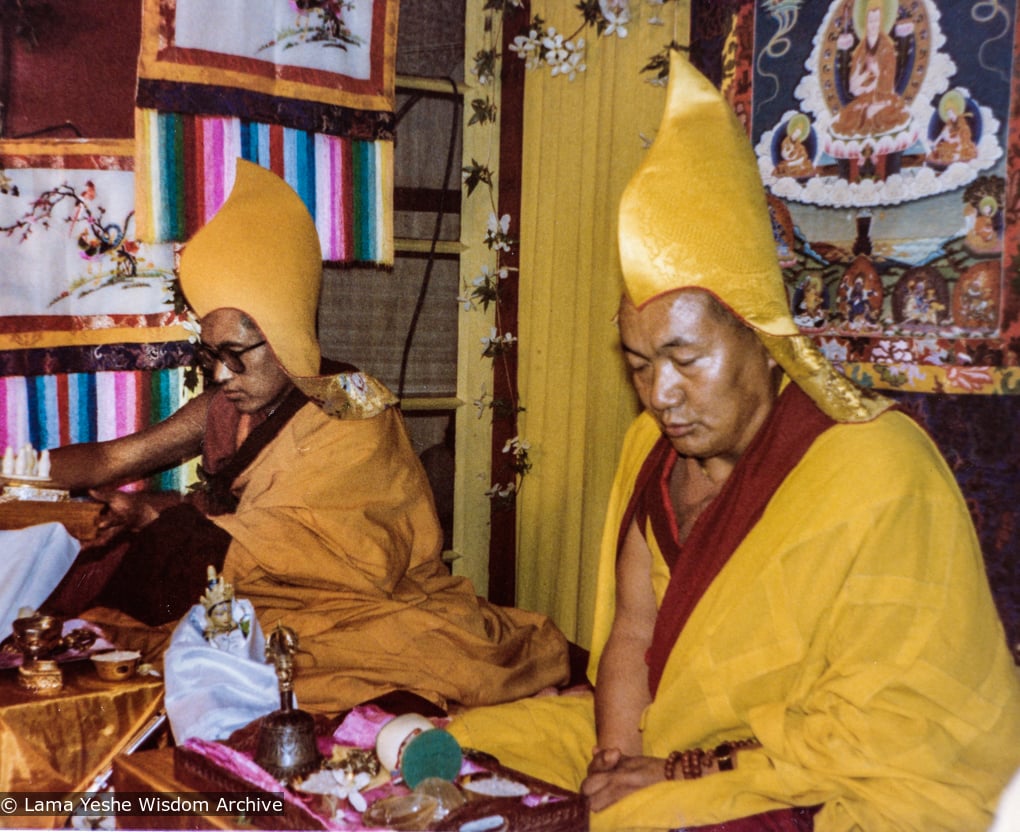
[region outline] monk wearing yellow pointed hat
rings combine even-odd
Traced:
[[[984,830],[991,822],[1000,791],[1020,762],[1020,684],[991,595],[972,521],[950,470],[927,435],[889,401],[850,384],[794,326],[778,262],[764,193],[748,138],[721,95],[684,57],[673,56],[666,113],[654,144],[623,195],[618,221],[625,292],[619,311],[620,343],[643,409],[626,436],[608,511],[599,568],[590,673],[595,693],[537,698],[460,714],[449,728],[464,744],[494,753],[505,763],[588,795],[592,830],[642,829],[793,830]]]
[[[46,605],[51,611],[90,617],[143,648],[163,644],[174,624],[202,595],[210,563],[252,605],[265,632],[282,623],[296,632],[301,649],[296,658],[295,689],[301,708],[334,714],[389,691],[410,691],[441,707],[505,701],[565,682],[569,672],[565,636],[543,615],[489,604],[477,596],[469,581],[451,575],[441,559],[442,536],[426,474],[412,448],[395,397],[378,380],[351,368],[320,376],[320,351],[315,329],[323,262],[313,220],[296,193],[273,173],[239,159],[235,184],[226,203],[186,246],[180,264],[181,288],[202,323],[199,356],[213,385],[165,421],[124,439],[58,448],[51,453],[51,478],[68,488],[89,488],[108,505],[104,522],[112,536],[97,553],[85,551]],[[207,487],[195,498],[127,493],[95,486],[128,482],[200,454]]]

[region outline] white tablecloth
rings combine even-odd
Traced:
[[[46,599],[66,573],[80,550],[80,542],[69,534],[60,523],[47,523],[22,529],[0,531],[0,640],[10,634],[13,621],[22,607],[36,608]]]

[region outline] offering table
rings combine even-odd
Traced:
[[[72,792],[85,790],[127,745],[161,710],[163,698],[162,678],[137,675],[122,681],[108,682],[100,679],[90,660],[63,663],[63,688],[55,693],[34,693],[19,686],[17,667],[0,670],[0,792]],[[20,824],[34,819],[11,818]]]

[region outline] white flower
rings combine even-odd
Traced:
[[[576,45],[571,44],[571,50],[568,58],[560,65],[559,69],[561,74],[567,74],[569,82],[575,79],[577,72],[584,72],[586,68],[584,61],[584,52],[585,42],[583,38],[578,41]]]
[[[494,348],[498,351],[510,346],[517,341],[516,337],[509,332],[505,333],[501,336],[498,333],[496,327],[492,327],[489,336],[481,338],[480,341],[487,350]]]
[[[361,789],[368,785],[372,778],[369,773],[363,771],[355,774],[345,769],[333,769],[332,773],[337,782],[336,791],[337,796],[346,799],[354,810],[358,812],[364,812],[367,808],[367,801],[361,793]]]
[[[539,34],[537,30],[531,29],[527,36],[519,35],[514,38],[514,42],[509,46],[509,50],[517,54],[519,58],[525,60],[525,68],[529,70],[537,68],[541,64],[542,60],[540,47]]]
[[[486,245],[493,249],[510,252],[510,243],[508,238],[510,223],[510,214],[505,214],[498,219],[495,213],[490,212],[487,225],[487,231],[485,241]]]
[[[495,272],[486,264],[481,267],[481,273],[472,282],[472,286],[480,287],[484,285],[488,286],[492,286],[496,284],[498,280],[505,280],[508,276],[509,270],[505,267],[501,267]]]
[[[599,0],[603,16],[609,24],[602,34],[608,37],[614,34],[621,38],[627,37],[628,32],[625,25],[630,21],[629,0]]]
[[[455,302],[460,303],[464,311],[472,311],[475,307],[474,301],[470,296],[458,295]]]
[[[507,440],[502,450],[503,453],[507,453],[512,452],[515,457],[525,454],[530,450],[530,443],[520,439],[518,435]]]
[[[485,412],[489,407],[493,397],[487,392],[484,382],[481,388],[481,393],[479,397],[473,400],[473,404],[476,408],[478,412],[478,418],[481,419]]]
[[[505,498],[516,492],[516,484],[512,482],[504,485],[495,484],[485,491],[485,495],[490,498],[496,498],[494,497]]]
[[[564,39],[561,34],[557,34],[555,28],[550,28],[540,43],[545,51],[544,58],[546,62],[553,68],[553,74],[556,74],[558,65],[568,58],[568,50],[564,44]]]
[[[508,47],[510,51],[515,52],[520,58],[525,59],[538,49],[538,34],[536,30],[532,29],[527,36],[521,35],[516,36],[512,44]]]
[[[620,38],[626,38],[629,33],[625,25],[628,21],[624,19],[622,20],[615,16],[611,15],[606,17],[609,23],[603,34],[608,37],[615,34]]]
[[[491,233],[496,233],[501,232],[505,235],[509,232],[510,218],[509,214],[505,214],[498,219],[494,212],[490,212],[487,222],[487,230]]]

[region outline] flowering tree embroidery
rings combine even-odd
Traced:
[[[363,42],[361,38],[353,34],[344,21],[344,11],[353,7],[351,0],[291,0],[291,5],[298,16],[294,26],[278,32],[275,40],[270,41],[260,47],[260,51],[279,45],[285,50],[305,44],[317,44],[330,48],[337,48],[346,51],[349,46],[360,46]]]
[[[90,265],[86,273],[72,277],[67,288],[50,301],[51,306],[71,298],[81,298],[100,290],[114,286],[124,289],[151,285],[154,281],[163,284],[174,304],[175,311],[183,312],[184,304],[173,274],[139,258],[140,246],[130,233],[135,211],[129,211],[119,223],[107,220],[105,208],[96,202],[96,191],[93,181],[87,181],[80,192],[66,182],[42,193],[32,201],[29,210],[9,226],[0,226],[0,232],[23,242],[38,229],[49,230],[54,223],[64,223],[75,237],[81,257]],[[17,188],[7,188],[4,193],[17,197]],[[63,217],[56,209],[64,207]]]

